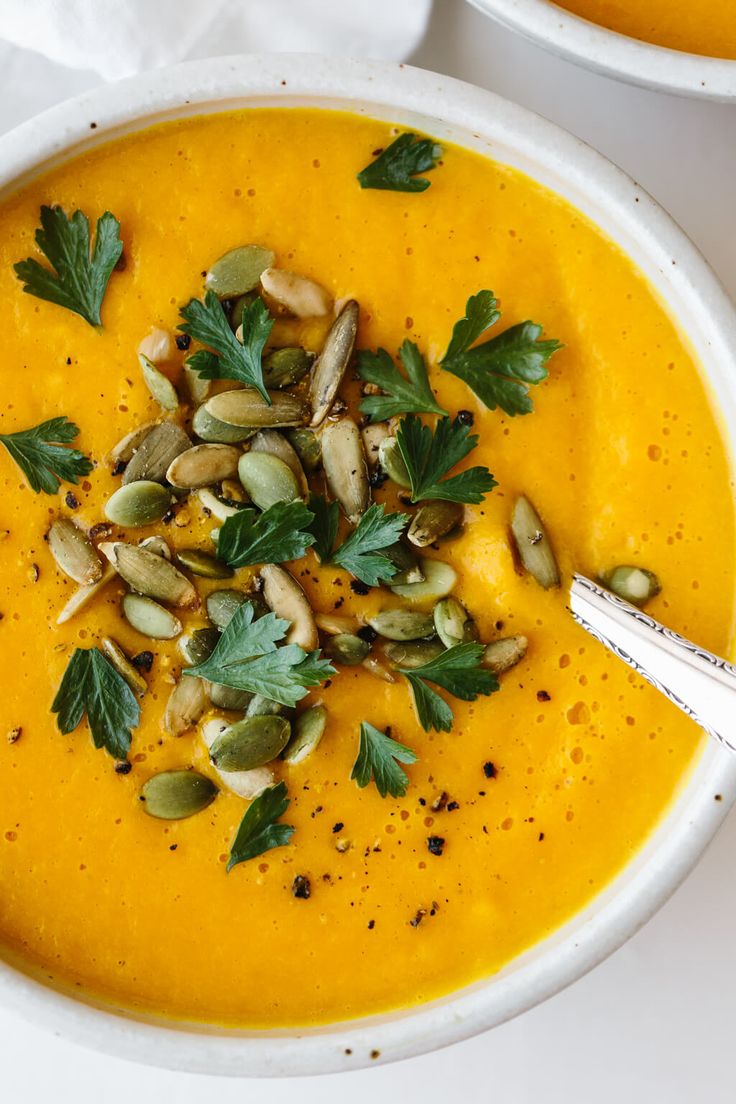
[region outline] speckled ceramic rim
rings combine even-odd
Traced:
[[[687,53],[644,42],[612,31],[572,14],[549,0],[468,0],[476,8],[549,51],[593,70],[618,79],[657,91],[724,102],[736,100],[736,61]]]
[[[13,191],[24,179],[86,147],[155,122],[237,107],[306,105],[349,110],[420,129],[512,165],[568,199],[601,226],[640,266],[686,334],[701,360],[731,444],[736,444],[736,319],[732,305],[700,255],[667,215],[625,175],[581,142],[538,117],[491,94],[452,79],[401,66],[291,55],[242,57],[190,63],[98,89],[43,114],[0,140],[0,195]],[[276,1076],[325,1073],[408,1057],[455,1042],[510,1019],[565,987],[615,950],[655,912],[690,870],[720,824],[736,795],[736,762],[715,746],[707,746],[664,821],[620,877],[575,919],[492,978],[410,1010],[303,1031],[239,1032],[192,1024],[175,1024],[115,1013],[71,997],[0,962],[0,999],[32,1021],[65,1037],[121,1057],[179,1070],[239,1076]]]

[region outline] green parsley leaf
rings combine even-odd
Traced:
[[[281,781],[276,785],[270,786],[251,802],[243,817],[231,847],[230,854],[226,869],[228,873],[234,866],[258,856],[269,850],[288,844],[295,830],[293,826],[275,823],[286,811],[290,803],[285,783]]]
[[[312,493],[309,499],[309,509],[314,517],[309,528],[315,539],[314,550],[321,563],[329,562],[334,546],[337,534],[339,519],[339,506],[336,500],[328,503],[324,496]]]
[[[314,516],[302,501],[287,502],[277,502],[262,513],[246,508],[225,520],[220,531],[217,547],[217,557],[234,568],[265,563],[280,563],[301,557],[316,539],[309,530]]]
[[[0,434],[0,440],[25,475],[33,492],[56,493],[62,480],[76,484],[79,478],[90,473],[93,466],[90,460],[79,451],[64,446],[73,441],[79,433],[78,427],[64,416],[49,420],[29,429],[7,434]]]
[[[123,251],[123,245],[119,237],[120,223],[108,210],[97,220],[94,247],[90,252],[90,230],[88,218],[81,210],[76,210],[70,219],[60,207],[41,206],[41,228],[35,231],[36,244],[52,266],[50,270],[31,257],[14,265],[14,271],[24,285],[23,291],[40,299],[51,302],[80,315],[92,326],[101,326],[100,309],[111,274]]]
[[[137,699],[126,682],[98,648],[75,650],[69,662],[51,707],[52,712],[58,714],[57,723],[60,733],[67,734],[77,728],[86,712],[95,747],[104,748],[116,759],[126,759],[131,743],[131,729],[140,723],[140,709]]]
[[[478,435],[471,435],[469,428],[457,419],[451,422],[448,416],[437,421],[434,432],[413,414],[402,419],[396,434],[399,450],[406,466],[411,485],[411,497],[414,502],[424,499],[441,500],[479,504],[486,493],[498,485],[487,468],[478,465],[446,479],[441,477],[468,455],[478,443]]]
[[[411,192],[422,192],[431,185],[429,180],[416,177],[416,174],[433,170],[437,161],[442,155],[442,148],[432,139],[421,139],[412,133],[404,133],[399,136],[366,167],[357,176],[360,186],[364,188]]]
[[[270,406],[271,400],[263,380],[262,352],[274,324],[262,300],[258,297],[246,307],[242,315],[243,345],[239,342],[233,333],[221,303],[213,291],[207,290],[204,301],[193,299],[179,312],[187,324],[179,326],[184,333],[208,346],[219,355],[214,361],[206,350],[198,351],[188,358],[187,365],[206,379],[234,379],[256,389]]]
[[[385,514],[384,505],[373,504],[365,511],[355,529],[332,555],[332,562],[342,567],[367,585],[376,586],[394,576],[398,570],[395,564],[381,553],[396,543],[407,523],[407,516],[401,513]]]
[[[277,647],[277,643],[284,638],[289,627],[289,622],[271,613],[254,620],[254,606],[247,601],[236,612],[222,634],[212,654],[204,663],[183,669],[186,676],[199,677],[266,697],[292,707],[306,695],[308,687],[315,686],[336,671],[328,661],[321,658],[319,650],[308,653],[296,645]]]
[[[398,369],[385,349],[381,348],[375,353],[365,350],[359,351],[357,370],[360,378],[381,388],[387,394],[366,396],[360,403],[360,410],[374,421],[382,421],[403,413],[433,413],[446,416],[447,411],[438,404],[430,387],[425,362],[416,344],[406,339],[399,350],[399,357],[406,371],[406,378]]]
[[[410,683],[419,720],[424,730],[450,731],[453,719],[452,709],[426,682],[431,682],[464,701],[475,701],[478,695],[490,695],[499,689],[498,678],[489,670],[479,666],[484,649],[479,643],[463,643],[450,648],[435,658],[417,668],[400,670]]]
[[[440,363],[441,367],[464,381],[490,410],[500,407],[511,416],[530,413],[534,408],[529,395],[529,385],[540,382],[548,376],[546,365],[551,356],[563,346],[557,340],[539,341],[543,328],[530,320],[515,325],[482,344],[471,347],[472,343],[500,318],[492,292],[484,290],[468,298],[465,317],[455,324],[448,348]]]
[[[359,751],[352,770],[351,776],[360,788],[366,787],[373,779],[382,798],[389,794],[393,797],[405,796],[409,781],[408,777],[398,764],[413,764],[417,759],[416,754],[409,748],[397,742],[383,732],[367,722],[362,722],[360,729],[360,742]]]

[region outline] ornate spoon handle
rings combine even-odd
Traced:
[[[575,574],[570,591],[570,610],[575,620],[592,635],[646,679],[731,752],[736,752],[736,666],[687,640],[637,608],[583,576]]]

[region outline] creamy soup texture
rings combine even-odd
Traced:
[[[0,456],[0,666],[5,673],[1,719],[11,739],[0,738],[0,936],[9,957],[46,979],[126,1008],[224,1024],[266,1027],[327,1022],[417,1004],[492,974],[574,915],[622,869],[656,826],[702,747],[697,728],[575,625],[566,610],[565,582],[574,568],[594,577],[618,563],[655,570],[663,588],[647,609],[718,653],[730,649],[735,537],[730,475],[716,416],[687,343],[628,257],[566,202],[505,166],[450,145],[422,194],[359,189],[355,174],[393,137],[387,123],[323,111],[263,109],[174,122],[91,149],[26,185],[1,204],[0,291],[5,309],[0,432],[7,433],[64,413],[81,427],[77,444],[97,465],[66,501],[67,483],[56,496],[34,495],[6,452]],[[501,678],[501,691],[472,703],[453,701],[455,724],[451,733],[426,733],[418,726],[405,681],[386,684],[361,667],[346,667],[314,695],[329,711],[320,748],[300,764],[276,767],[288,788],[291,843],[225,872],[228,851],[247,802],[224,791],[199,815],[169,823],[144,815],[139,788],[158,770],[192,766],[215,777],[196,729],[175,739],[162,731],[162,713],[182,660],[175,641],[147,641],[120,617],[121,585],[113,581],[83,613],[59,627],[55,618],[75,586],[57,570],[44,538],[51,520],[68,515],[87,528],[102,521],[104,503],[119,483],[105,460],[113,444],[134,426],[161,416],[141,377],[135,349],[153,325],[175,332],[182,304],[203,293],[202,274],[221,253],[249,241],[269,246],[280,265],[318,280],[338,300],[352,295],[361,304],[358,347],[395,351],[407,336],[426,353],[435,394],[449,411],[469,410],[480,440],[471,462],[487,465],[499,483],[480,506],[469,506],[464,531],[427,554],[451,561],[460,576],[456,592],[475,617],[482,641],[517,632],[530,640],[526,658]],[[565,346],[549,363],[550,378],[533,389],[534,413],[516,418],[485,409],[464,383],[435,366],[470,294],[493,288],[506,325],[533,318]],[[31,254],[42,203],[82,209],[93,219],[108,209],[120,220],[127,264],[109,280],[101,331],[54,305],[23,294],[12,264]],[[94,747],[85,725],[62,737],[49,708],[73,648],[93,644],[109,634],[132,656],[150,647],[154,659],[126,774],[116,773],[112,757]],[[405,797],[385,797],[350,780],[362,720],[390,731],[418,755]],[[542,513],[563,572],[563,587],[544,590],[515,564],[508,538],[511,503],[524,492]],[[318,570],[310,552],[301,581],[316,611],[378,609],[381,595],[356,595],[337,571]],[[187,517],[134,534],[163,533],[173,546],[210,545],[212,522],[192,507]],[[307,322],[298,330],[305,344],[323,339],[324,331]],[[341,393],[351,402],[361,391],[350,373]],[[309,879],[310,897],[294,895],[296,876]],[[181,614],[188,628],[204,624],[201,611]],[[374,496],[395,508],[397,497],[387,486]]]
[[[558,0],[560,6],[590,21],[625,35],[671,49],[712,57],[736,59],[736,11],[731,0],[647,0],[643,3],[633,0]]]

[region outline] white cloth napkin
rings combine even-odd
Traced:
[[[401,61],[419,44],[429,17],[432,0],[0,0],[0,37],[20,47],[36,51],[56,62],[77,69],[92,69],[105,79],[112,80],[189,58],[258,51],[299,51]]]

